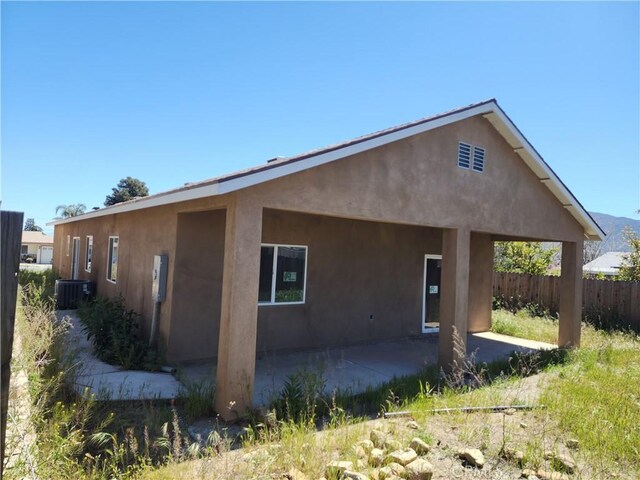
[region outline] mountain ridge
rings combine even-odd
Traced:
[[[629,227],[640,237],[640,220],[627,217],[620,217],[608,214],[597,212],[588,212],[608,236],[599,245],[601,254],[612,251],[621,251],[625,252],[629,251],[629,247],[624,236],[624,231],[625,227]]]

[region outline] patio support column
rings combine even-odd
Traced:
[[[252,406],[255,369],[257,324],[257,317],[262,221],[262,207],[250,203],[247,199],[239,196],[227,207],[226,218],[222,290],[215,402],[215,410],[226,420],[235,420]]]
[[[583,254],[583,240],[575,242],[562,242],[562,249],[560,289],[559,310],[559,328],[558,347],[578,347],[580,343],[582,308],[582,276]]]
[[[466,229],[443,229],[441,286],[440,325],[438,352],[438,367],[446,372],[452,371],[456,364],[460,365],[466,354],[466,342],[468,323],[468,304],[470,249],[470,231]],[[455,337],[454,331],[458,334],[459,343]]]
[[[472,232],[470,244],[469,289],[469,318],[468,329],[469,333],[489,331],[491,328],[491,322],[493,285],[494,242],[489,234]]]

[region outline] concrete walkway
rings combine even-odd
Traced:
[[[172,374],[166,373],[124,370],[120,368],[101,361],[93,353],[91,344],[82,329],[75,311],[70,310],[56,312],[59,319],[67,318],[71,323],[67,342],[69,350],[75,354],[77,372],[74,379],[74,390],[81,395],[86,391],[96,395],[97,400],[171,399],[175,398],[183,386]]]
[[[335,389],[360,393],[371,387],[376,387],[389,381],[393,378],[417,374],[423,367],[437,364],[438,336],[433,334],[421,337],[380,343],[291,353],[269,354],[260,354],[256,360],[256,371],[254,393],[255,406],[269,404],[280,392],[288,376],[305,371],[312,375],[320,375],[325,382],[325,392],[330,393]],[[58,311],[58,318],[67,317],[71,323],[68,339],[69,348],[75,352],[78,366],[74,389],[81,394],[87,389],[100,400],[167,399],[175,398],[184,386],[172,374],[138,371],[126,371],[98,360],[92,353],[92,347],[81,327],[74,311]],[[532,352],[538,350],[555,348],[555,345],[486,332],[468,335],[467,342],[469,355],[474,353],[478,362],[489,362],[507,357],[514,351]],[[214,361],[180,366],[178,370],[178,377],[186,384],[215,381],[216,366]]]

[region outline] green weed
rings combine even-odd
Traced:
[[[92,343],[96,357],[108,363],[121,366],[127,370],[140,369],[152,371],[157,370],[160,365],[160,357],[157,351],[149,346],[142,338],[140,323],[140,315],[133,311],[126,309],[123,297],[112,299],[105,297],[99,297],[81,305],[77,312],[88,338]]]

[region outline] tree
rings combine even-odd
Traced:
[[[630,252],[624,255],[623,254],[624,263],[620,266],[618,278],[619,280],[628,281],[640,281],[640,237],[629,227],[625,227],[623,234],[630,248]]]
[[[143,181],[131,177],[127,177],[120,180],[116,187],[117,188],[112,188],[112,194],[107,196],[104,205],[107,206],[113,205],[140,197],[148,196],[149,192],[147,186]]]
[[[86,205],[79,203],[80,204],[61,205],[57,206],[56,209],[57,218],[68,218],[73,217],[84,214],[86,210]]]
[[[583,264],[589,263],[597,258],[602,255],[602,241],[585,241],[583,244]]]
[[[43,231],[42,227],[39,226],[35,224],[34,218],[27,218],[24,225],[24,231],[34,231],[41,232]]]
[[[533,275],[543,275],[547,274],[559,249],[555,247],[549,248],[543,248],[542,244],[538,242],[496,242],[495,251],[495,262],[494,267],[495,271],[502,272],[527,273]]]

